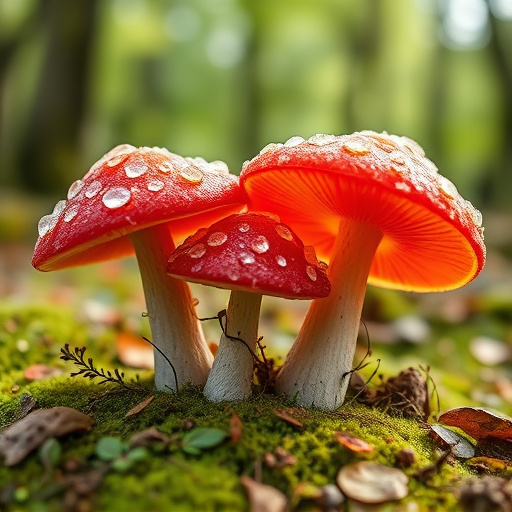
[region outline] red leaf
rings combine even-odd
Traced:
[[[372,452],[374,449],[374,447],[364,441],[361,440],[348,433],[342,432],[335,432],[334,436],[337,441],[344,446],[353,452],[358,453],[363,453]]]

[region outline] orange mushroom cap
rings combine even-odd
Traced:
[[[426,158],[420,145],[405,137],[365,131],[341,136],[316,134],[307,141],[299,137],[293,137],[284,144],[271,144],[245,165],[239,178],[249,197],[249,209],[255,211],[272,211],[293,228],[304,243],[314,246],[320,258],[329,261],[341,218],[353,219],[377,227],[383,234],[370,271],[369,282],[383,287],[420,292],[442,291],[457,288],[474,279],[484,266],[485,256],[481,213],[461,197],[453,183],[439,174],[434,164]]]
[[[189,238],[172,253],[167,265],[167,271],[171,276],[189,281],[222,288],[276,296],[291,299],[310,299],[328,296],[330,289],[330,283],[325,271],[326,266],[318,261],[313,247],[306,247],[293,231],[274,217],[262,214],[248,213],[232,214],[214,223],[207,229],[201,229]]]
[[[43,271],[48,271],[127,256],[134,252],[128,234],[161,223],[167,223],[172,236],[182,239],[198,227],[212,222],[228,213],[240,210],[246,199],[236,176],[230,175],[226,165],[222,162],[207,163],[204,159],[183,158],[164,149],[121,145],[110,151],[92,167],[83,179],[75,181],[69,189],[67,201],[59,201],[52,214],[43,217],[39,223],[39,235],[32,261],[34,267]]]

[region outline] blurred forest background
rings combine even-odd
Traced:
[[[268,142],[282,142],[293,135],[309,136],[317,132],[338,134],[367,129],[407,135],[419,142],[444,174],[455,182],[462,194],[482,209],[508,210],[512,188],[512,0],[281,0],[33,0],[0,0],[0,185],[4,204],[16,192],[62,197],[72,181],[82,176],[92,163],[117,144],[163,146],[182,155],[225,160],[235,173]]]

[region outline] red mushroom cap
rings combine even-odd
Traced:
[[[96,262],[132,254],[133,250],[128,234],[161,223],[167,223],[174,238],[182,239],[199,226],[209,223],[231,212],[240,210],[246,199],[236,176],[230,175],[226,165],[221,162],[208,163],[202,159],[183,158],[164,149],[121,145],[109,152],[91,168],[84,178],[73,183],[69,189],[67,201],[59,201],[52,214],[43,217],[39,223],[39,235],[32,262],[33,266],[40,270],[47,271]]]
[[[208,285],[235,290],[247,291],[293,299],[309,299],[328,296],[330,289],[330,284],[325,272],[325,266],[318,262],[313,247],[306,247],[290,228],[274,218],[263,214],[243,213],[231,215],[211,225],[208,229],[202,229],[188,239],[172,253],[167,266],[167,272],[174,277]]]
[[[472,280],[482,270],[485,259],[481,213],[461,197],[452,182],[437,173],[437,169],[417,144],[408,138],[366,131],[342,136],[316,134],[307,141],[299,137],[293,137],[283,145],[272,144],[263,149],[253,160],[245,164],[239,179],[249,197],[249,209],[255,211],[272,211],[293,228],[305,243],[315,246],[320,258],[329,261],[341,218],[353,219],[380,229],[383,235],[370,271],[369,282],[384,287],[420,292],[439,291],[457,288]]]

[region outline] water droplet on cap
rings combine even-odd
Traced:
[[[65,208],[67,203],[66,202],[65,200],[61,200],[57,202],[53,210],[52,215],[59,216]]]
[[[245,170],[248,166],[250,164],[250,160],[245,160],[242,165],[242,170]]]
[[[406,192],[410,192],[411,190],[411,186],[404,182],[397,182],[395,183],[395,187],[398,191],[399,190]]]
[[[157,179],[149,181],[147,186],[148,190],[153,191],[160,191],[164,186],[164,182],[163,182],[160,180]]]
[[[145,174],[148,169],[148,167],[144,160],[139,158],[133,160],[127,165],[126,165],[124,169],[127,177],[131,178],[135,178]]]
[[[204,244],[200,243],[199,243],[191,247],[188,251],[188,253],[191,258],[197,259],[202,257],[206,252],[206,248]]]
[[[58,216],[51,214],[49,215],[43,216],[40,220],[38,224],[38,232],[40,237],[43,237],[53,229],[57,223],[58,220]]]
[[[240,254],[239,259],[243,264],[252,264],[255,262],[255,258],[253,254],[248,252],[244,252]]]
[[[284,143],[285,148],[286,147],[293,147],[298,145],[304,142],[305,140],[303,137],[299,136],[294,136],[290,138]]]
[[[197,184],[202,182],[204,174],[202,170],[198,167],[194,165],[187,165],[187,166],[179,170],[179,173],[182,178],[188,182]]]
[[[165,161],[157,166],[158,170],[164,173],[170,173],[174,169],[171,161]]]
[[[281,255],[277,255],[276,257],[276,261],[278,265],[282,267],[286,267],[287,263],[286,259]]]
[[[88,186],[85,192],[85,196],[88,198],[91,198],[95,196],[99,193],[102,188],[102,185],[100,181],[95,180]]]
[[[363,155],[369,153],[369,148],[362,143],[358,141],[354,140],[348,140],[350,141],[346,141],[343,145],[343,148],[348,152],[354,155]]]
[[[130,201],[131,197],[131,192],[127,189],[123,187],[115,187],[110,189],[103,195],[102,199],[103,203],[107,208],[114,209],[118,208],[124,205]]]
[[[65,222],[69,222],[73,219],[75,218],[78,213],[80,205],[77,203],[73,205],[65,212],[64,216],[64,220]]]
[[[306,271],[306,272],[308,276],[312,281],[316,281],[317,279],[317,274],[315,269],[311,266],[307,266]]]
[[[308,143],[313,145],[322,146],[326,145],[331,144],[337,141],[338,139],[335,135],[318,133],[312,136],[308,139]]]
[[[229,170],[228,165],[224,162],[220,160],[216,160],[209,163],[210,172],[211,171],[216,172],[220,174],[229,174]]]
[[[244,233],[249,231],[250,229],[250,225],[246,223],[244,223],[240,225],[238,229],[239,229],[239,231]]]
[[[442,193],[447,197],[451,199],[457,197],[458,193],[456,186],[448,179],[443,176],[439,175],[438,176],[438,181],[439,187]]]
[[[74,198],[80,191],[84,185],[84,182],[81,180],[75,180],[69,188],[67,195],[68,200]]]
[[[277,143],[270,143],[263,147],[259,153],[259,155],[262,155],[270,151],[272,151],[279,148],[283,146],[283,144]]]
[[[465,202],[465,206],[469,213],[474,223],[475,223],[477,227],[481,227],[483,222],[483,218],[481,212],[473,206],[471,202],[467,200]]]
[[[293,240],[293,236],[290,230],[285,226],[281,224],[277,224],[279,225],[276,225],[275,229],[278,235],[282,238],[286,240],[291,241]]]
[[[126,152],[125,154],[121,154],[117,156],[115,156],[107,161],[106,164],[109,167],[114,167],[119,164],[123,162],[128,156],[128,155]]]
[[[251,243],[251,247],[256,253],[261,254],[265,253],[269,248],[269,244],[267,239],[262,235],[260,235],[255,238]]]
[[[304,255],[307,262],[311,265],[316,266],[318,261],[316,255],[316,253],[314,247],[310,246],[304,246]]]
[[[219,246],[226,242],[227,238],[226,234],[222,232],[213,232],[209,237],[207,241],[208,245],[213,246]]]

